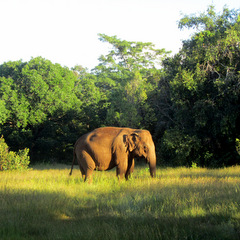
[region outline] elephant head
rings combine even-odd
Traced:
[[[155,146],[151,135],[149,131],[145,130],[137,130],[135,131],[129,135],[125,136],[125,144],[129,152],[133,158],[136,157],[144,157],[149,165],[150,173],[151,176],[154,177],[156,176],[156,159]]]

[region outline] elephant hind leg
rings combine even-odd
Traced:
[[[84,179],[85,183],[87,181],[89,183],[93,182],[92,181],[92,174],[94,170],[95,169],[87,169],[85,177],[85,181]]]
[[[85,151],[82,151],[78,159],[80,170],[84,179],[84,181],[88,181],[90,183],[92,180],[92,174],[96,166],[95,163],[90,155]]]
[[[86,174],[82,166],[79,164],[79,167],[83,178],[85,179],[85,176]]]

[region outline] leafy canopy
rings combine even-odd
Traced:
[[[190,165],[190,159],[195,159],[202,165],[223,165],[233,164],[237,162],[238,155],[236,153],[236,140],[239,136],[240,104],[239,98],[240,90],[239,78],[240,68],[240,52],[239,48],[240,38],[240,16],[238,11],[228,9],[224,8],[222,14],[216,14],[213,6],[210,6],[206,12],[199,15],[184,16],[179,22],[179,28],[194,28],[197,30],[190,39],[183,42],[183,47],[179,53],[171,59],[167,59],[164,63],[167,78],[169,82],[169,96],[171,103],[168,114],[172,117],[173,134],[188,135],[197,140],[200,144],[192,146],[188,144],[190,155],[186,158]],[[173,143],[168,131],[165,143],[167,145],[175,151],[174,155],[177,156],[178,145],[176,143],[173,149]]]
[[[108,36],[104,34],[99,34],[101,41],[110,44],[112,48],[106,56],[102,56],[99,58],[100,64],[95,68],[94,73],[97,77],[98,81],[105,88],[108,93],[109,105],[107,112],[106,121],[107,125],[127,126],[136,128],[146,124],[143,117],[153,110],[146,107],[147,105],[148,96],[153,89],[156,88],[158,79],[161,72],[157,67],[159,67],[162,60],[169,54],[163,49],[156,49],[154,44],[122,40],[117,38],[116,36]]]

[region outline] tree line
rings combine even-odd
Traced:
[[[76,66],[71,69],[52,62],[41,57],[33,58],[29,62],[17,61],[10,61],[0,65],[0,131],[12,151],[26,148],[30,148],[31,162],[42,161],[71,161],[73,145],[79,136],[95,128],[103,126],[116,126],[148,129],[152,133],[156,146],[159,164],[175,166],[180,165],[190,166],[194,163],[200,166],[215,167],[239,164],[240,134],[240,17],[239,11],[226,8],[220,13],[216,13],[213,6],[209,6],[206,12],[197,15],[183,16],[179,22],[179,28],[196,29],[191,37],[183,42],[182,49],[172,57],[165,49],[156,49],[152,43],[137,42],[122,40],[115,36],[108,36],[104,34],[99,34],[99,40],[111,45],[111,49],[108,54],[99,57],[99,64],[90,72],[81,66]]]

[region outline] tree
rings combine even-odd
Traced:
[[[89,73],[86,69],[81,66],[76,66],[72,69],[77,78],[75,86],[78,98],[81,102],[82,114],[80,118],[81,122],[85,123],[87,132],[88,131],[92,130],[100,126],[105,122],[106,114],[106,109],[108,105],[108,94],[103,85],[101,85],[94,74]],[[104,84],[105,80],[101,83]]]
[[[28,63],[20,61],[3,63],[0,67],[0,111],[3,113],[0,118],[1,127],[1,132],[12,149],[16,149],[29,147],[32,155],[34,153],[41,154],[47,151],[52,156],[65,151],[70,142],[76,139],[76,132],[72,140],[69,136],[74,129],[73,123],[75,118],[80,114],[82,102],[78,97],[75,86],[77,79],[73,72],[67,68],[63,68],[58,64],[54,64],[49,61],[40,57],[31,59]]]
[[[204,166],[216,166],[236,164],[238,161],[238,155],[236,151],[235,143],[240,133],[239,128],[240,111],[239,90],[240,53],[239,49],[240,35],[240,17],[238,11],[228,9],[224,8],[222,14],[216,14],[213,6],[210,6],[206,12],[199,15],[184,16],[179,22],[179,28],[196,28],[196,33],[188,40],[183,42],[183,47],[177,55],[164,61],[164,66],[166,73],[165,77],[169,84],[169,98],[168,102],[171,102],[168,112],[168,116],[173,115],[171,120],[173,130],[164,135],[165,147],[171,149],[172,157],[177,156],[178,143],[171,141],[170,133],[180,136],[183,140],[185,136],[189,136],[200,144],[195,144],[193,148],[188,143],[190,155],[186,158],[187,164],[191,164],[190,159],[195,159],[200,164]],[[187,137],[185,141],[190,141]]]
[[[100,34],[100,40],[111,44],[112,49],[106,56],[102,56],[99,58],[100,64],[95,69],[94,73],[97,77],[99,86],[107,91],[109,95],[108,96],[109,105],[106,118],[106,125],[136,127],[144,127],[145,123],[145,115],[150,115],[149,112],[153,113],[150,106],[146,107],[147,103],[148,95],[157,85],[153,78],[161,74],[161,70],[157,69],[163,58],[166,57],[167,53],[164,49],[155,49],[152,43],[132,42],[119,39],[115,36],[110,37],[104,34]]]

